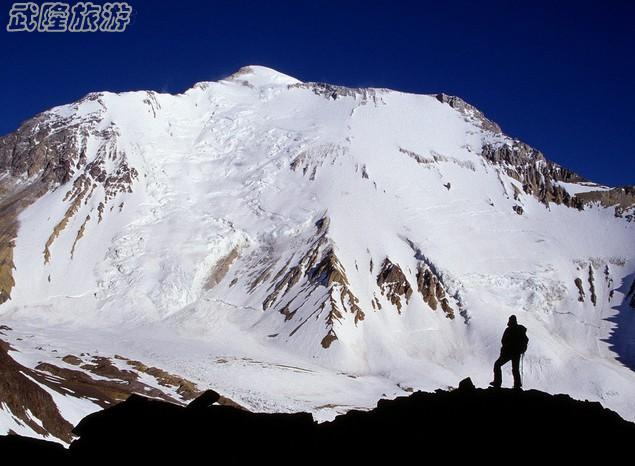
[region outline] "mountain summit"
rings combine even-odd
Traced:
[[[249,65],[241,68],[236,72],[229,76],[224,80],[243,83],[257,87],[269,87],[279,85],[285,86],[290,85],[301,84],[299,80],[270,68],[264,66],[254,65]]]
[[[240,406],[259,411],[309,411],[322,421],[355,407],[370,407],[382,396],[394,397],[413,390],[446,387],[469,373],[479,386],[488,383],[505,323],[512,312],[527,329],[531,343],[523,364],[527,386],[598,401],[635,420],[634,328],[635,302],[635,188],[600,186],[545,158],[541,152],[508,135],[476,108],[455,96],[407,94],[386,89],[356,88],[300,81],[265,67],[249,66],[218,82],[201,82],[178,96],[153,92],[97,93],[39,114],[0,140],[0,315],[4,355],[13,360],[12,380],[32,397],[0,392],[0,426],[6,431],[44,436],[51,434],[28,404],[36,397],[55,410],[56,425],[65,426],[132,393],[148,391],[181,403],[210,386]],[[55,437],[68,442],[70,433],[62,426]]]

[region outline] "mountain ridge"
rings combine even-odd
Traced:
[[[123,458],[149,460],[183,459],[210,456],[217,460],[241,462],[261,460],[277,441],[283,440],[284,446],[276,455],[277,462],[288,464],[310,453],[310,462],[329,461],[339,463],[351,460],[379,459],[406,460],[424,455],[429,458],[446,457],[448,450],[460,439],[462,451],[454,456],[466,459],[494,458],[500,449],[506,454],[522,450],[525,458],[540,458],[548,450],[551,457],[581,458],[600,451],[614,459],[627,451],[627,441],[635,431],[635,425],[622,420],[619,416],[595,403],[576,401],[565,395],[550,395],[532,390],[527,392],[501,389],[476,389],[468,378],[452,391],[437,390],[434,394],[419,392],[392,400],[380,400],[375,408],[367,412],[354,411],[338,416],[331,422],[316,424],[309,413],[281,414],[252,413],[216,405],[219,395],[209,390],[185,407],[134,395],[118,405],[86,417],[73,429],[77,437],[67,450],[55,449],[53,443],[29,444],[17,437],[0,438],[4,454],[33,459],[41,454],[56,459],[76,462],[94,459],[96,454],[111,460]],[[209,441],[214,442],[215,448],[210,452]],[[342,440],[352,436],[352,443]],[[611,448],[605,448],[605,442],[610,442]]]

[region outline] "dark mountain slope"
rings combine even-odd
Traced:
[[[30,441],[17,437],[4,437],[0,444],[4,455],[18,454],[23,458],[44,457],[87,464],[91,461],[160,462],[206,459],[219,464],[292,463],[357,463],[361,461],[405,461],[409,459],[454,461],[458,459],[506,461],[510,452],[523,459],[590,458],[600,453],[605,460],[625,453],[635,435],[635,426],[594,402],[576,401],[565,395],[551,395],[533,390],[525,391],[475,389],[467,378],[456,391],[419,392],[407,397],[380,401],[374,410],[366,412],[352,411],[328,423],[316,424],[309,414],[260,414],[215,404],[219,396],[210,390],[186,407],[133,395],[126,402],[84,418],[74,430],[79,437],[67,451],[54,448],[52,444]]]

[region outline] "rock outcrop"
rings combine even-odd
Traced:
[[[420,264],[417,271],[417,288],[426,303],[435,311],[439,304],[448,319],[455,319],[455,313],[448,300],[444,285],[441,280],[431,268],[425,264]]]
[[[43,113],[25,122],[14,132],[0,138],[0,305],[11,298],[11,292],[15,284],[13,276],[13,248],[18,229],[18,216],[27,207],[47,192],[53,186],[63,184],[70,180],[75,170],[79,155],[82,149],[78,134],[81,133],[78,125],[61,118],[53,118],[49,114]]]
[[[520,141],[515,140],[509,144],[494,145],[486,144],[482,147],[481,154],[485,159],[494,165],[500,167],[506,174],[520,183],[525,194],[532,195],[548,207],[550,202],[557,204],[563,204],[569,207],[582,208],[582,202],[576,197],[571,196],[558,182],[580,182],[585,180],[574,172],[546,159],[541,152]],[[518,199],[517,191],[513,198]]]
[[[476,170],[472,161],[466,160],[461,160],[457,158],[440,154],[434,151],[432,151],[426,156],[404,148],[399,146],[399,152],[406,155],[418,163],[428,168],[434,167],[444,163],[450,163],[474,172]],[[448,190],[451,190],[451,183],[449,182],[442,185]]]
[[[72,183],[63,201],[68,203],[65,214],[58,220],[43,247],[43,260],[46,265],[51,259],[51,247],[60,234],[95,192],[98,186],[102,186],[103,198],[97,210],[98,222],[102,221],[106,205],[119,194],[132,192],[132,184],[138,177],[138,171],[129,165],[125,154],[117,149],[117,134],[116,128],[96,129],[102,115],[97,111],[79,120],[59,116],[53,112],[45,112],[25,122],[14,132],[0,138],[0,285],[0,305],[10,299],[12,290],[15,284],[13,276],[13,248],[18,229],[18,215],[27,207],[52,189]],[[94,138],[100,142],[92,160],[88,161],[89,138]],[[72,257],[89,219],[87,215],[69,253]],[[93,100],[103,106],[100,94],[90,94],[76,104]]]
[[[15,283],[13,276],[14,265],[13,256],[13,252],[18,229],[18,216],[25,208],[46,192],[46,184],[34,183],[22,188],[11,186],[8,193],[0,194],[0,304],[9,300]],[[0,187],[3,187],[2,179],[0,179]],[[11,183],[5,181],[5,187]]]
[[[469,104],[459,97],[448,95],[443,93],[435,94],[436,99],[440,102],[447,104],[463,115],[468,121],[473,122],[485,130],[494,132],[495,133],[501,133],[502,131],[499,125],[485,117],[483,113],[475,107]]]
[[[599,191],[592,191],[576,194],[575,198],[585,205],[597,203],[603,207],[614,207],[614,213],[615,217],[624,218],[630,222],[635,220],[635,186],[627,186],[623,187],[615,188]]]
[[[71,431],[73,427],[67,420],[62,417],[53,398],[40,384],[45,386],[49,384],[44,373],[32,370],[16,362],[9,354],[11,347],[4,341],[0,339],[0,403],[8,409],[13,417],[19,422],[42,436],[52,435],[57,438],[68,443],[72,440]]]
[[[315,315],[323,321],[326,333],[321,340],[321,346],[326,350],[337,338],[336,323],[340,321],[346,313],[352,314],[355,324],[363,320],[365,315],[359,305],[359,300],[352,291],[344,268],[327,236],[330,221],[328,217],[324,217],[315,222],[316,234],[308,240],[309,246],[299,258],[290,260],[282,267],[274,273],[273,264],[260,263],[250,278],[250,292],[268,283],[268,293],[262,304],[263,310],[274,309],[284,316],[284,321],[298,321],[288,336],[292,336],[300,330],[308,320],[307,315],[301,318],[295,315],[300,306],[312,296],[316,307],[310,315]]]
[[[291,89],[296,88],[311,90],[316,95],[329,99],[335,100],[346,97],[350,97],[355,99],[359,99],[362,105],[371,102],[375,104],[381,103],[381,94],[383,90],[374,88],[352,88],[317,82],[305,82],[301,83],[291,84],[287,87]]]
[[[37,179],[44,184],[63,184],[69,181],[76,168],[78,157],[83,149],[78,134],[81,134],[80,125],[63,118],[55,118],[47,113],[42,113],[24,123],[14,132],[0,138],[0,172],[8,173],[12,177],[32,180]]]
[[[585,300],[585,294],[582,281],[578,276],[574,281],[575,285],[578,290],[578,301],[580,302],[584,302]]]
[[[588,278],[590,297],[593,306],[597,306],[597,298],[595,286],[595,279],[593,269],[591,265],[589,265],[588,272]]]
[[[225,256],[218,260],[212,269],[205,283],[204,289],[209,290],[216,286],[227,274],[231,266],[238,257],[240,253],[240,249],[237,245]]]
[[[408,302],[413,292],[413,290],[405,275],[399,265],[393,264],[387,257],[381,266],[380,271],[377,277],[377,283],[383,295],[397,308],[398,312],[401,312],[402,306]]]
[[[141,393],[154,398],[178,404],[194,399],[201,394],[200,389],[189,380],[156,367],[146,365],[139,361],[116,355],[112,358],[86,355],[79,356],[68,354],[61,358],[61,362],[41,362],[33,368],[26,367],[19,363],[10,355],[11,346],[0,338],[0,402],[11,414],[17,422],[26,426],[36,433],[43,436],[52,436],[67,443],[73,441],[72,426],[61,414],[51,393],[56,393],[60,396],[71,396],[77,399],[88,399],[103,409],[126,400],[131,394]],[[227,398],[221,396],[218,403],[241,408],[238,404]],[[12,330],[3,325],[0,329],[0,335]],[[121,369],[114,361],[123,362],[129,369]]]

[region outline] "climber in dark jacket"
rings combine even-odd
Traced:
[[[494,365],[494,381],[489,384],[493,387],[500,388],[502,381],[502,376],[501,367],[508,362],[512,361],[512,370],[514,382],[514,388],[519,389],[522,387],[521,375],[519,369],[521,356],[527,350],[528,339],[526,334],[527,328],[518,324],[515,314],[509,317],[508,324],[501,341],[502,345],[500,356]]]

